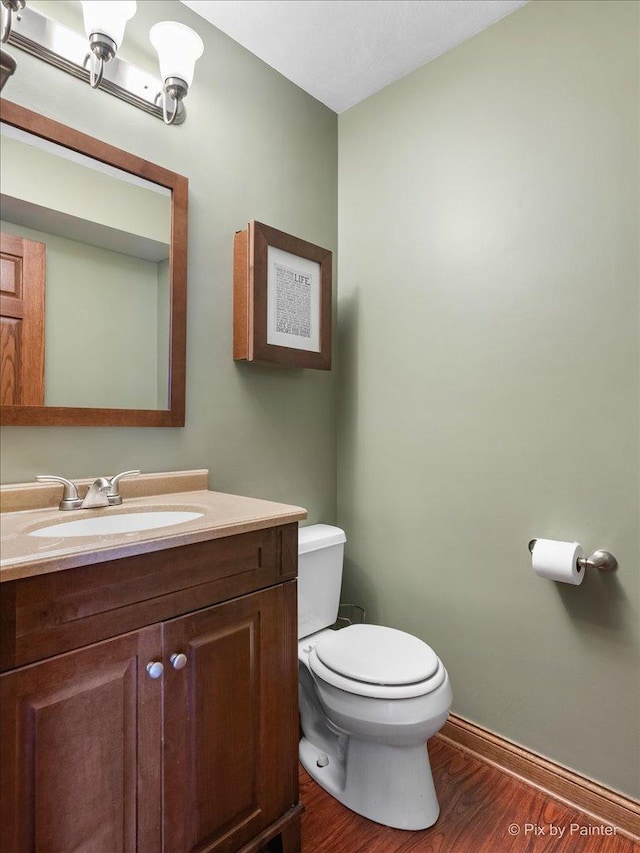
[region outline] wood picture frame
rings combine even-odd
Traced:
[[[245,230],[236,232],[234,242],[234,330],[233,359],[294,368],[331,369],[332,289],[332,252],[323,248],[259,222],[251,221]]]

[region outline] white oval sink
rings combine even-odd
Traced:
[[[134,512],[109,515],[103,515],[56,524],[40,528],[30,532],[29,536],[54,538],[67,537],[98,536],[108,534],[118,534],[136,532],[186,523],[201,517],[204,513],[187,511],[171,511]]]

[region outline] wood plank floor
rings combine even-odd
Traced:
[[[546,796],[532,787],[434,738],[429,742],[432,770],[442,812],[435,826],[423,831],[410,832],[383,827],[348,810],[328,794],[300,767],[300,794],[306,809],[302,819],[302,853],[638,853],[640,846],[620,835],[596,835],[602,825],[594,819]]]

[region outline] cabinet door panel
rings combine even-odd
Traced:
[[[167,660],[173,652],[187,655],[186,667],[178,671],[168,668],[165,683],[165,744],[164,847],[166,853],[207,853],[236,850],[298,801],[291,769],[295,770],[296,731],[290,738],[291,715],[296,713],[296,694],[292,677],[291,624],[296,612],[285,616],[285,590],[278,586],[164,624],[164,647]]]
[[[160,789],[161,685],[149,679],[144,668],[149,658],[160,651],[161,629],[151,628],[8,673],[0,681],[2,697],[2,848],[17,853],[65,853],[72,850],[81,853],[126,853],[159,850],[160,841]],[[137,768],[139,733],[142,728],[146,747],[140,772]],[[147,749],[152,737],[156,746]]]
[[[200,835],[208,837],[220,828],[242,820],[258,812],[258,783],[259,763],[252,760],[258,753],[259,725],[259,659],[254,650],[259,643],[260,613],[255,611],[236,624],[205,632],[190,644],[190,653],[198,674],[194,702],[192,741],[197,758],[194,783],[198,796]],[[221,766],[225,768],[224,785],[217,784]],[[224,701],[227,696],[233,696],[233,702]]]

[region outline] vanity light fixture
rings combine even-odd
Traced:
[[[193,80],[195,63],[205,50],[200,36],[184,24],[167,21],[156,24],[151,28],[150,37],[159,57],[161,79],[123,59],[118,55],[127,23],[135,14],[137,4],[132,0],[86,0],[82,5],[85,35],[63,25],[26,5],[25,0],[1,0],[3,16],[2,33],[8,43],[118,98],[161,119],[167,124],[181,124],[186,118],[185,99]]]
[[[135,0],[112,0],[108,2],[104,0],[90,0],[82,3],[85,32],[89,41],[90,52],[89,59],[89,81],[92,88],[97,88],[102,80],[104,72],[105,63],[114,58],[123,39],[127,21],[135,15],[137,6]]]

